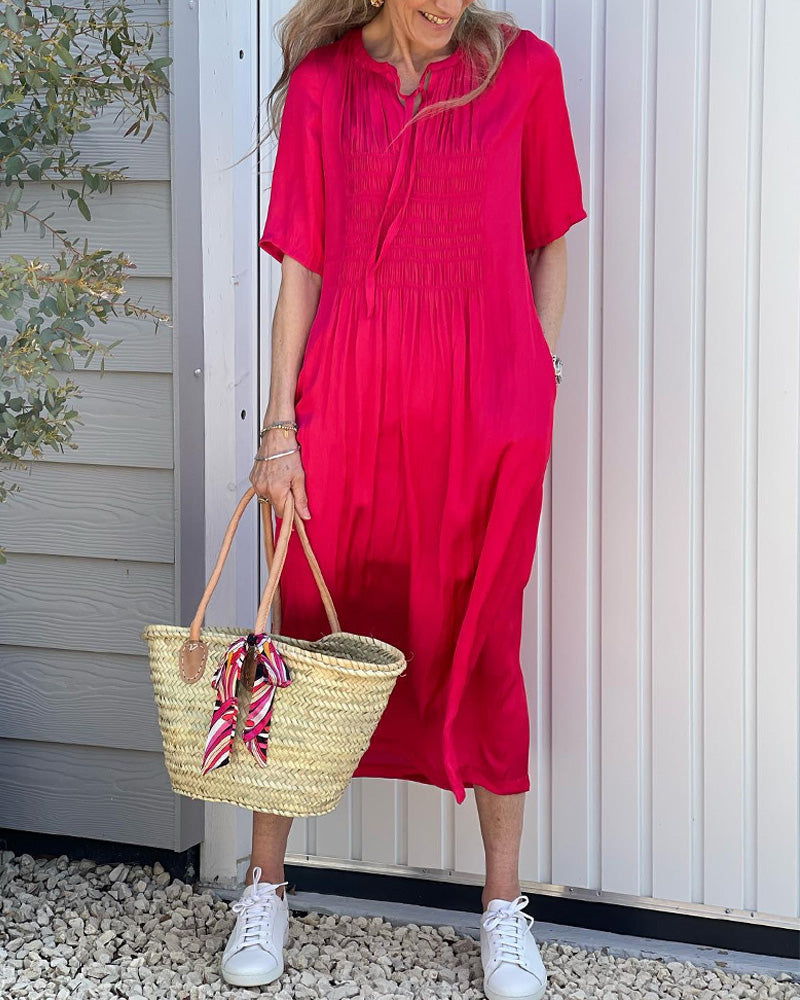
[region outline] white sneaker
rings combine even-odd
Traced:
[[[528,896],[520,895],[513,900],[491,899],[481,917],[480,937],[481,957],[484,975],[484,992],[488,1000],[541,1000],[545,993],[547,976],[532,930],[534,918],[522,912],[528,901]]]
[[[235,901],[231,908],[238,916],[222,956],[220,969],[222,977],[229,984],[239,986],[257,986],[269,984],[280,977],[284,970],[283,949],[289,940],[289,908],[287,899],[278,895],[277,888],[288,883],[260,883],[262,869],[256,866],[253,870],[253,883],[245,887],[239,900]]]

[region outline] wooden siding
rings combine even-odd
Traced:
[[[51,227],[84,234],[90,241],[90,245],[125,252],[136,267],[136,277],[169,277],[171,272],[170,185],[162,181],[120,181],[114,183],[112,193],[91,199],[92,222],[85,222],[74,207],[70,208],[68,199],[64,193],[71,186],[70,182],[59,183],[55,192],[46,183],[31,183],[26,185],[25,203],[38,202],[37,212],[44,216],[53,213],[47,224]],[[54,248],[50,238],[40,238],[37,226],[30,225],[26,233],[18,221],[0,239],[0,258],[11,252],[44,259],[53,254]]]
[[[183,798],[181,810],[175,810],[175,799],[160,754],[113,748],[3,739],[0,743],[0,798],[5,825],[31,831],[144,845],[174,845],[181,849],[196,841],[195,830],[202,822],[202,802]]]
[[[105,327],[90,331],[102,344],[121,339],[100,373],[100,358],[70,374],[84,393],[75,403],[82,421],[73,437],[78,449],[55,453],[4,475],[23,487],[0,511],[0,541],[10,559],[0,570],[0,677],[19,697],[0,706],[0,825],[23,830],[103,839],[182,850],[202,840],[203,804],[172,793],[164,763],[146,649],[139,632],[147,622],[176,620],[176,524],[174,332],[171,327],[120,315]],[[93,219],[88,224],[46,185],[29,185],[25,200],[56,211],[53,221],[72,232],[85,233],[91,245],[127,252],[137,266],[126,293],[141,304],[172,313],[172,240],[169,125],[158,125],[148,143],[122,136],[123,127],[107,112],[80,141],[88,158],[113,160],[127,168],[126,180],[115,183],[111,195],[91,200]],[[13,228],[0,239],[0,252],[46,257],[54,251],[50,242]],[[157,23],[170,18],[169,4],[137,1],[137,15]],[[160,33],[154,56],[168,54],[168,31]]]
[[[111,466],[74,464],[66,475],[62,464],[42,461],[27,464],[27,472],[14,471],[5,474],[6,481],[18,483],[25,490],[24,500],[8,503],[0,522],[0,542],[9,552],[140,560],[173,564],[175,553],[174,522],[174,485],[172,469],[146,469]]]
[[[91,741],[93,746],[160,752],[161,744],[147,657],[115,652],[102,648],[93,652],[5,645],[0,648],[0,675],[14,678],[16,697],[0,701],[0,730],[5,738],[83,745],[87,737],[87,722],[91,722]]]
[[[81,370],[71,373],[72,380],[81,387],[83,395],[76,405],[83,423],[76,426],[73,441],[78,447],[47,454],[44,460],[55,463],[95,464],[147,468],[173,468],[172,394],[173,380],[171,375],[146,373],[104,373]],[[61,373],[62,380],[67,376]]]

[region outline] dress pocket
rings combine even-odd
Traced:
[[[558,388],[552,354],[549,344],[546,338],[540,320],[534,308],[533,322],[535,330],[535,336],[539,343],[539,347],[543,358],[542,363],[545,366],[552,385],[554,397]]]

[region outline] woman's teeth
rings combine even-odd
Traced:
[[[419,11],[423,16],[432,23],[439,25],[443,25],[447,23],[451,18],[442,18],[432,14],[423,11]]]

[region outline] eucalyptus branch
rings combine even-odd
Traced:
[[[64,231],[56,229],[48,224],[46,220],[38,217],[29,209],[23,209],[16,206],[12,211],[24,218],[34,222],[40,226],[40,235],[43,231],[52,235],[54,240],[60,241],[66,250],[77,257],[81,256],[80,252],[74,246],[64,235]]]

